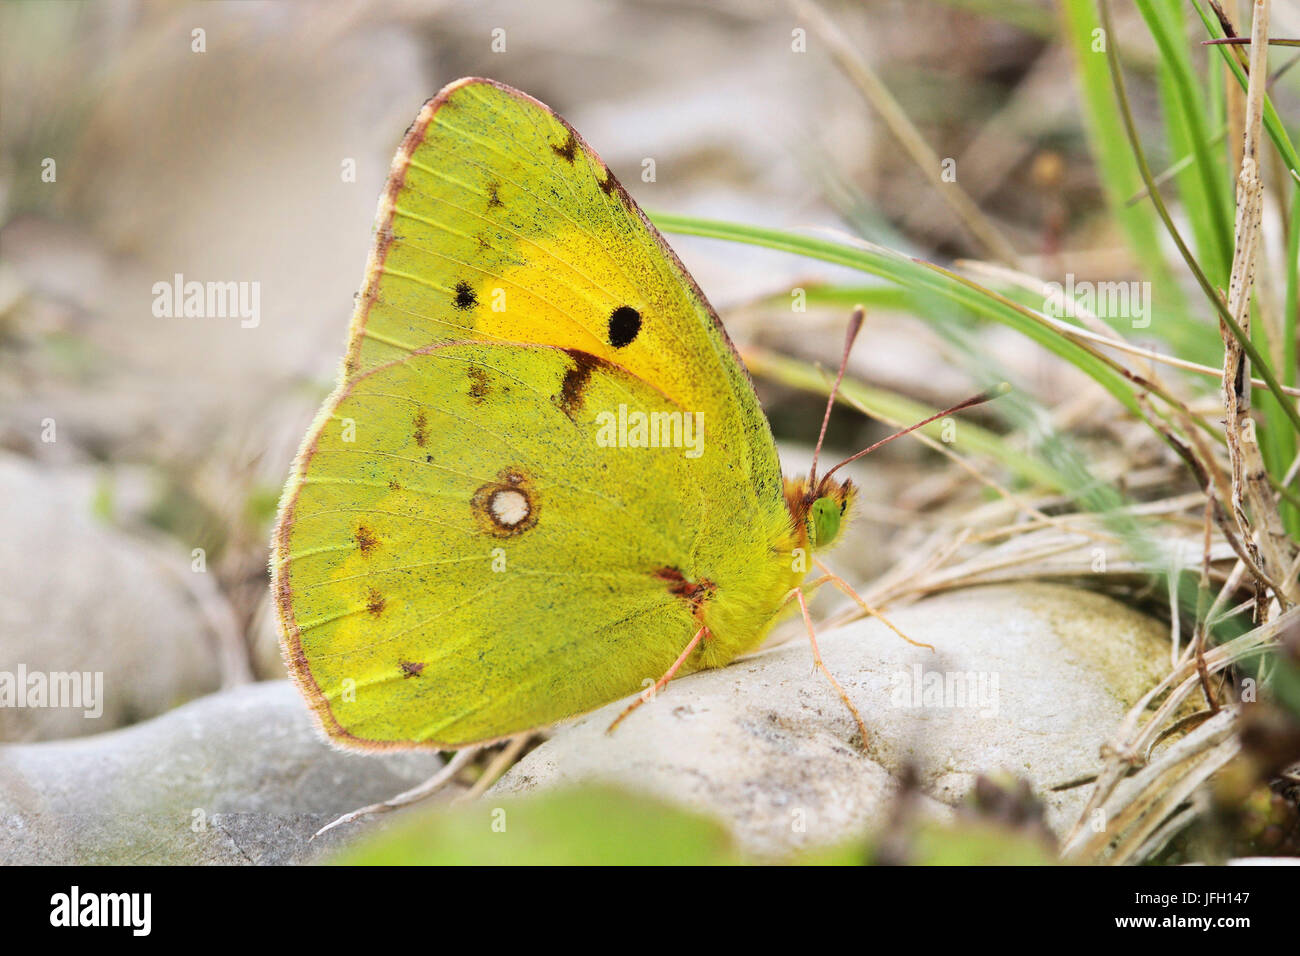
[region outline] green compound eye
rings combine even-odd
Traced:
[[[821,497],[814,501],[810,510],[811,546],[815,548],[824,547],[830,544],[838,534],[841,522],[841,507],[835,499],[828,497]]]

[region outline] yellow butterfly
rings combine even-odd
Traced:
[[[333,742],[363,748],[462,748],[542,727],[692,671],[723,665],[760,644],[784,605],[797,601],[808,621],[804,587],[812,553],[833,543],[855,495],[852,483],[814,474],[783,481],[774,440],[745,369],[712,308],[664,240],[600,159],[562,118],[531,97],[494,81],[471,78],[452,83],[425,105],[400,146],[377,213],[376,237],[354,313],[341,379],[304,441],[283,495],[270,566],[288,668]]]

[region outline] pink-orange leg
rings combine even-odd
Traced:
[[[819,584],[829,581],[845,594],[852,599],[869,615],[878,619],[902,639],[915,646],[922,647],[935,651],[934,645],[913,640],[906,635],[880,612],[868,604],[852,587],[848,582],[832,572],[819,560],[814,558],[814,563],[824,574],[813,583]]]
[[[611,733],[626,717],[643,704],[654,697],[675,675],[690,655],[704,638],[708,635],[708,628],[702,625],[677,659],[653,687],[649,688],[640,695],[611,723],[606,732]]]
[[[865,723],[859,712],[842,687],[826,666],[820,654],[813,624],[804,593],[801,588],[796,588],[793,592],[798,602],[806,625],[815,663],[833,687],[850,712],[858,726],[864,751],[868,740],[868,735]]]

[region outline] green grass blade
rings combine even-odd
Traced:
[[[1114,107],[1113,92],[1104,50],[1096,50],[1095,43],[1108,43],[1092,0],[1062,0],[1060,7],[1064,23],[1064,38],[1074,57],[1084,123],[1111,214],[1119,224],[1136,259],[1151,282],[1158,298],[1174,314],[1187,314],[1187,302],[1160,250],[1158,221],[1147,203],[1128,206],[1126,200],[1140,190],[1143,185]]]
[[[747,243],[820,260],[879,276],[907,288],[933,293],[978,315],[1014,328],[1095,379],[1123,406],[1141,418],[1142,412],[1133,396],[1134,387],[1121,371],[1117,362],[1064,336],[1035,311],[939,266],[863,242],[854,245],[767,228],[706,220],[674,214],[654,213],[651,218],[664,231]]]
[[[1285,128],[1272,103],[1271,98],[1266,91],[1264,99],[1264,126],[1284,162],[1293,170],[1300,170],[1300,160]],[[1232,71],[1243,89],[1248,86],[1248,78],[1244,69],[1233,54],[1231,47],[1224,45],[1217,45],[1213,48],[1219,50],[1222,58]],[[1199,0],[1189,0],[1197,12],[1211,38],[1222,38],[1224,34],[1216,18],[1206,12],[1205,5]]]
[[[1137,0],[1137,5],[1156,43],[1160,55],[1157,72],[1172,156],[1191,154],[1193,161],[1189,168],[1175,177],[1196,244],[1198,256],[1212,282],[1219,286],[1226,286],[1233,253],[1233,193],[1222,158],[1212,150],[1213,139],[1206,120],[1211,110],[1205,94],[1195,76],[1186,40],[1181,8],[1150,0]],[[1215,339],[1214,330],[1206,325],[1207,336]]]

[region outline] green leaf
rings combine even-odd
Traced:
[[[514,798],[490,799],[421,813],[402,820],[337,857],[333,862],[344,865],[727,865],[741,862],[726,831],[714,821],[652,799],[611,788],[594,786]]]

